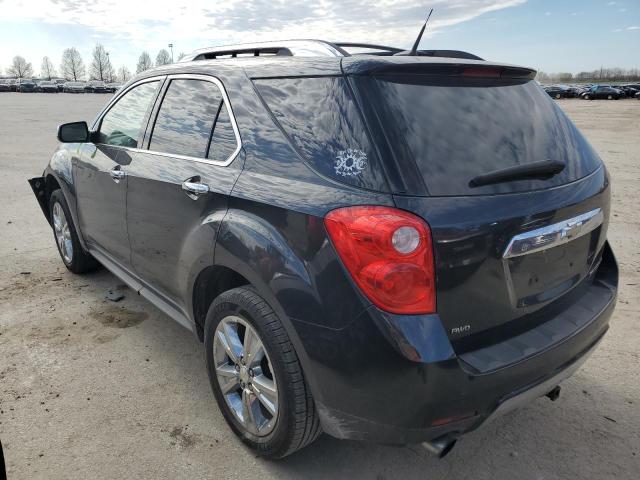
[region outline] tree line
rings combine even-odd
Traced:
[[[640,69],[636,68],[631,69],[613,68],[603,68],[591,71],[585,71],[574,74],[569,72],[548,73],[541,71],[538,72],[536,78],[540,83],[570,83],[574,82],[581,83],[606,83],[629,82],[640,82]]]
[[[91,60],[87,69],[81,55],[75,47],[64,49],[58,71],[48,56],[43,57],[38,78],[49,79],[62,77],[70,81],[84,81],[88,76],[88,80],[98,80],[108,83],[119,82],[126,83],[133,75],[126,66],[122,66],[116,71],[111,62],[108,52],[102,44],[96,44],[91,55]],[[154,64],[148,52],[143,51],[139,57],[136,67],[136,75],[151,68],[172,63],[172,57],[166,49],[161,49],[158,53]],[[20,55],[16,55],[13,59],[12,63],[6,70],[6,75],[18,79],[35,77],[33,65]],[[186,54],[182,53],[178,56],[179,60]],[[3,72],[0,68],[0,77]]]

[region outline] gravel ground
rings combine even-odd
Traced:
[[[0,202],[0,432],[10,479],[177,478],[365,478],[378,480],[395,478],[552,479],[556,478],[637,479],[640,471],[640,372],[638,315],[640,311],[640,191],[640,101],[595,101],[564,100],[559,102],[602,155],[613,178],[613,215],[609,235],[621,267],[619,302],[609,332],[599,349],[576,375],[564,383],[561,397],[555,404],[543,398],[463,438],[449,456],[439,461],[415,446],[398,448],[335,440],[323,435],[314,445],[280,462],[270,462],[257,458],[234,437],[218,411],[208,385],[202,347],[193,336],[127,289],[125,299],[117,304],[103,300],[106,289],[121,282],[104,270],[81,278],[67,272],[60,261],[49,228],[25,180],[40,173],[54,150],[57,123],[93,118],[108,98],[100,95],[4,94],[0,95]]]

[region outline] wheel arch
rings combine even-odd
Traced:
[[[231,268],[221,265],[212,265],[207,267],[198,274],[194,284],[192,296],[192,306],[195,325],[195,332],[200,342],[204,341],[204,327],[208,310],[213,301],[221,294],[231,289],[250,284],[250,282],[242,275]]]

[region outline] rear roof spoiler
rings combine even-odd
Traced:
[[[417,58],[410,56],[388,56],[376,58],[353,56],[343,59],[342,66],[345,74],[354,75],[393,75],[397,74],[451,76],[486,78],[498,78],[529,81],[535,78],[536,73],[534,69],[507,64],[493,63],[471,59],[459,59],[450,57],[432,58],[421,56]]]

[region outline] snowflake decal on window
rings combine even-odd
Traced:
[[[340,151],[336,159],[334,167],[336,174],[346,177],[360,175],[366,166],[367,160],[367,156],[363,151],[356,149],[349,149]]]

